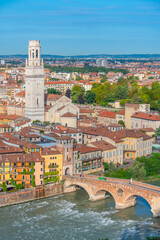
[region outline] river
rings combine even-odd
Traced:
[[[48,198],[12,206],[0,208],[0,239],[7,240],[96,240],[104,238],[109,238],[109,240],[145,240],[147,236],[160,236],[160,218],[153,218],[149,207],[142,198],[137,198],[137,203],[135,207],[122,210],[115,210],[113,197],[111,198],[95,202],[88,201],[88,196],[86,192],[80,189],[79,191],[71,193]],[[157,182],[152,183],[157,185]]]

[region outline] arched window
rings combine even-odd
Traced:
[[[32,54],[32,58],[34,58],[34,51]]]
[[[36,50],[36,58],[38,58],[38,50]]]

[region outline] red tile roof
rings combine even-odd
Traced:
[[[22,91],[18,93],[17,92],[16,96],[21,97],[25,97],[25,91]]]
[[[121,115],[125,115],[125,109],[123,109],[119,111],[115,114]]]
[[[106,110],[102,112],[97,116],[109,118],[115,118],[116,115],[115,112],[111,112],[107,110]]]
[[[138,112],[134,114],[133,113],[132,118],[137,118],[153,121],[160,121],[160,116],[146,113]]]
[[[77,150],[82,154],[88,153],[91,152],[100,151],[101,149],[94,147],[86,146],[82,146],[84,147],[80,147],[75,150]]]
[[[48,94],[47,96],[47,100],[50,100],[55,101],[62,97],[62,95],[54,94]]]
[[[62,115],[60,116],[63,117],[77,117],[75,114],[68,112]]]
[[[39,154],[41,153],[35,152],[37,153],[33,153],[27,154],[28,153],[16,154],[12,154],[0,155],[0,162],[7,162],[5,161],[13,162],[44,162],[44,161],[41,155]]]
[[[91,144],[100,149],[103,151],[108,150],[109,150],[117,148],[113,145],[107,142],[107,141],[102,140],[100,141],[91,142]]]

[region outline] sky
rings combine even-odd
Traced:
[[[160,54],[160,0],[0,0],[0,55],[5,54],[27,54],[28,40],[41,40],[42,54],[66,55],[101,54]]]

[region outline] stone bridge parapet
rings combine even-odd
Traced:
[[[112,178],[107,178],[103,180],[100,180],[99,177],[90,175],[82,175],[75,174],[77,175],[69,176],[64,176],[64,192],[69,192],[75,190],[77,186],[78,187],[82,188],[88,193],[90,201],[94,201],[98,200],[103,199],[106,197],[106,193],[110,193],[113,197],[115,202],[115,205],[116,209],[122,209],[133,206],[136,204],[136,197],[139,196],[145,199],[149,204],[154,217],[159,217],[160,215],[160,187],[153,186],[149,184],[138,182],[133,180],[131,184],[129,180],[118,179]]]

